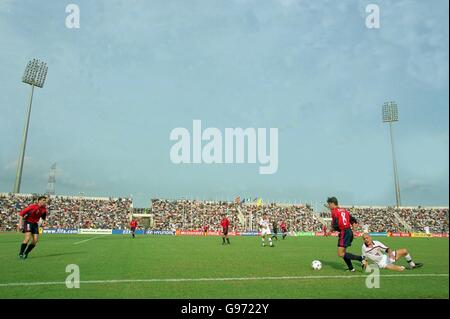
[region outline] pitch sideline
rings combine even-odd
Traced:
[[[247,281],[270,280],[291,280],[314,279],[342,279],[363,278],[367,278],[367,275],[338,275],[334,276],[328,275],[322,276],[292,276],[270,277],[254,277],[208,278],[189,278],[143,279],[103,280],[96,280],[80,281],[80,284],[102,284],[125,283],[135,283],[168,282],[194,282],[217,281]],[[65,285],[67,282],[53,282],[4,283],[0,283],[0,287],[27,286],[61,285]],[[386,275],[380,275],[380,277],[448,277],[450,274],[388,274]]]

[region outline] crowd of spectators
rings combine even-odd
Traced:
[[[319,231],[323,226],[311,208],[301,205],[280,205],[275,203],[258,205],[259,204],[238,204],[234,202],[208,201],[184,200],[172,200],[152,199],[152,211],[154,218],[153,228],[158,229],[176,229],[199,230],[206,226],[211,230],[220,230],[220,222],[224,213],[230,221],[232,231],[258,230],[258,223],[261,218],[263,213],[267,213],[272,222],[280,223],[281,221],[285,221],[290,231]]]
[[[358,207],[350,207],[348,209],[352,216],[356,218],[361,228],[360,230],[372,232],[401,232],[406,231],[405,227],[401,224],[399,220],[395,217],[393,208],[386,208]]]
[[[448,223],[449,217],[449,212],[448,208],[425,208],[419,207],[417,208],[405,208],[401,209],[398,213],[402,219],[403,219],[412,227],[414,232],[422,232],[426,231],[426,227],[428,227],[431,233],[449,233],[449,227]]]
[[[404,207],[398,209],[394,207],[346,207],[357,220],[362,230],[364,226],[371,232],[425,232],[427,227],[431,233],[449,233],[448,219],[449,221],[448,208],[430,208],[416,207],[412,208]],[[319,215],[323,218],[330,218],[330,212],[323,212]],[[396,213],[406,224],[405,226],[395,215]]]
[[[268,213],[270,219],[277,222],[284,221],[290,231],[301,232],[311,232],[320,231],[323,225],[311,207],[302,205],[284,205],[273,203],[261,206],[255,205],[247,205],[243,207],[243,210],[247,212],[247,214],[256,217],[256,221],[259,221],[262,217],[262,213]]]
[[[97,198],[66,196],[50,196],[47,206],[49,214],[47,221],[47,228],[102,228],[111,229],[113,228],[124,229],[128,227],[130,215],[132,211],[132,201],[128,198]],[[0,194],[0,231],[8,231],[17,229],[19,217],[18,215],[21,210],[30,204],[36,202],[37,196],[32,195]]]
[[[231,231],[238,231],[257,230],[259,221],[264,213],[268,213],[270,220],[278,224],[283,220],[287,225],[289,231],[306,232],[321,231],[324,222],[323,218],[330,218],[330,212],[316,214],[310,206],[297,205],[242,203],[218,201],[176,200],[153,199],[151,208],[133,208],[131,198],[98,198],[67,196],[51,196],[48,203],[49,216],[47,228],[83,228],[128,229],[131,213],[140,214],[152,214],[150,229],[168,229],[199,230],[206,226],[211,230],[217,231],[221,229],[220,222],[225,213],[231,223]],[[406,231],[423,232],[428,230],[433,233],[449,233],[448,218],[449,208],[404,208],[398,209],[391,207],[346,207],[357,220],[362,230],[367,230],[371,232],[402,232]],[[10,231],[17,230],[18,214],[23,208],[36,201],[37,195],[9,194],[0,194],[0,231]]]
[[[175,200],[152,199],[153,229],[176,229],[199,230],[208,224],[209,230],[219,230],[222,214],[227,214],[233,230],[239,225],[239,214],[236,205],[233,203],[218,201]]]

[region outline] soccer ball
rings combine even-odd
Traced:
[[[315,270],[320,270],[322,267],[322,263],[320,261],[316,260],[314,260],[311,265],[311,267]]]

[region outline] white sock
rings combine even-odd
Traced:
[[[415,263],[413,262],[411,257],[409,253],[408,255],[405,256],[406,261],[408,262],[411,267],[414,267],[415,265]]]
[[[270,246],[272,246],[272,239],[270,237],[268,238]]]
[[[265,240],[266,239],[262,238],[262,243],[263,247],[265,244]]]

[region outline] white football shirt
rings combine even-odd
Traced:
[[[261,219],[259,223],[259,224],[263,230],[269,230],[270,232],[270,224],[268,220]]]
[[[377,263],[381,262],[383,258],[383,257],[387,251],[388,247],[378,241],[373,241],[373,243],[372,247],[367,247],[365,243],[362,246],[362,256],[364,256]]]

